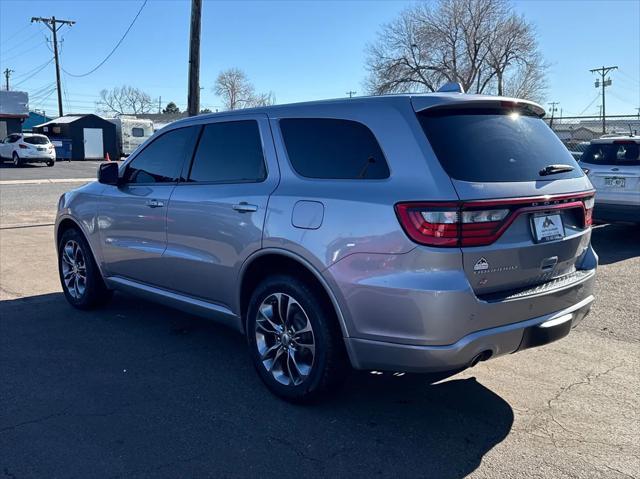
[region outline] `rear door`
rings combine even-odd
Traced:
[[[108,275],[118,276],[161,287],[171,287],[171,272],[166,269],[162,256],[166,248],[166,220],[169,201],[177,183],[183,165],[191,156],[200,127],[191,126],[171,130],[157,137],[126,164],[122,173],[122,183],[118,186],[106,186],[99,204],[98,219],[103,257]]]
[[[173,290],[230,307],[234,304],[237,290],[237,278],[240,267],[249,255],[261,247],[264,222],[269,195],[276,187],[279,176],[271,134],[266,115],[235,115],[218,118],[204,125],[192,163],[183,174],[185,181],[180,182],[173,193],[168,210],[168,242],[164,258],[167,267],[171,272]]]
[[[449,175],[461,202],[461,244],[464,269],[473,288],[479,295],[513,290],[537,284],[574,272],[590,241],[590,217],[586,210],[590,205],[591,185],[569,152],[539,116],[540,112],[529,107],[503,102],[486,103],[437,107],[419,112],[418,117],[437,159]]]
[[[582,157],[581,164],[587,171],[590,179],[597,191],[596,202],[601,203],[640,206],[640,142],[631,140],[614,140],[606,142],[597,142],[590,144]]]

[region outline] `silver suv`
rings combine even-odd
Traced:
[[[588,178],[541,118],[545,110],[529,101],[455,93],[397,95],[277,106],[187,118],[167,126],[136,150],[124,164],[103,163],[97,181],[62,195],[59,201],[55,235],[63,293],[72,305],[84,310],[104,303],[114,290],[122,290],[227,324],[247,336],[250,355],[263,382],[277,395],[296,402],[313,398],[337,385],[352,365],[355,369],[400,372],[438,372],[460,370],[487,359],[547,343],[564,336],[590,311],[597,257],[590,245],[594,190]]]

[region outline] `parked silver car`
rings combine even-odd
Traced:
[[[101,164],[97,181],[62,195],[59,202],[55,233],[63,292],[71,304],[84,310],[104,303],[116,288],[226,323],[247,336],[250,355],[262,380],[276,394],[290,400],[308,400],[336,386],[349,369],[407,372],[442,372],[469,367],[480,361],[563,338],[590,310],[597,259],[590,243],[594,190],[587,177],[543,120],[544,110],[533,102],[452,92],[326,101],[261,108],[186,118],[161,130],[119,167],[114,163]]]
[[[592,140],[582,155],[580,164],[587,175],[597,190],[596,201],[593,217],[596,221],[609,222],[632,222],[640,224],[640,138],[633,136],[616,136]]]

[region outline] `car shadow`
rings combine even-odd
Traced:
[[[0,382],[5,385],[0,401],[0,430],[4,435],[4,444],[22,453],[7,454],[7,471],[18,476],[25,471],[44,476],[68,475],[131,476],[153,473],[163,476],[304,477],[335,476],[429,477],[462,478],[477,469],[484,455],[508,435],[515,415],[507,402],[475,379],[451,379],[433,384],[430,377],[353,372],[343,389],[329,399],[305,406],[289,404],[274,397],[264,387],[251,367],[243,337],[221,325],[118,293],[103,310],[87,312],[70,308],[61,293],[0,302],[0,326],[4,367],[0,368]]]
[[[592,245],[599,257],[599,264],[606,265],[618,262],[631,258],[640,256],[640,225],[624,224],[602,224],[594,227],[592,234]]]

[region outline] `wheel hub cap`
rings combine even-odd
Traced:
[[[284,293],[275,293],[270,295],[261,303],[256,320],[254,332],[258,351],[264,368],[280,383],[286,385],[299,385],[308,377],[313,367],[315,355],[315,339],[313,330],[307,314],[300,304],[291,296]]]
[[[65,244],[62,250],[61,257],[61,266],[64,286],[66,290],[73,298],[78,299],[82,297],[86,290],[86,267],[84,254],[79,244],[73,240],[69,240]]]

